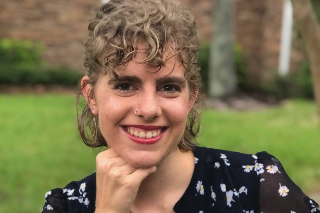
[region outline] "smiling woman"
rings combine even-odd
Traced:
[[[51,212],[60,213],[65,212],[104,213],[108,212],[123,213],[161,212],[165,213],[178,212],[220,212],[267,212],[271,213],[282,212],[320,212],[317,204],[302,193],[286,174],[279,161],[272,156],[264,152],[252,155],[195,146],[195,139],[199,129],[199,116],[197,112],[198,96],[200,84],[199,66],[197,62],[198,41],[192,15],[182,7],[162,0],[112,0],[100,7],[95,20],[89,24],[89,39],[86,45],[87,55],[85,64],[88,68],[88,73],[82,78],[80,92],[87,103],[78,116],[78,127],[83,140],[90,147],[104,146],[109,148],[96,156],[96,172],[82,180],[69,183],[66,187],[52,190],[46,193],[46,201],[42,213]]]

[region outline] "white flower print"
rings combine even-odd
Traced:
[[[68,200],[77,200],[79,198],[75,196],[71,196],[73,197],[68,197]]]
[[[252,165],[246,165],[242,166],[244,168],[244,172],[249,173],[251,171],[253,171],[251,170],[255,167]]]
[[[195,164],[197,164],[199,160],[197,157],[193,157],[195,158]]]
[[[214,206],[214,202],[216,201],[216,195],[213,190],[213,189],[212,185],[210,188],[211,190],[211,197],[213,200],[212,206]]]
[[[274,173],[279,172],[280,174],[280,172],[277,166],[273,165],[270,165],[266,167],[268,173],[272,174],[276,174]]]
[[[84,202],[83,201],[84,205],[88,206],[90,202],[88,199],[87,197]]]
[[[70,190],[72,189],[65,189],[64,188],[63,193],[67,193],[67,196],[72,196],[74,192],[74,189]]]
[[[201,209],[199,212],[200,213],[204,213]]]
[[[216,169],[220,168],[220,163],[219,162],[215,162],[215,164],[214,168],[218,168]]]
[[[254,213],[254,210],[249,211],[243,210],[243,212],[248,213]],[[263,213],[262,211],[261,213]]]
[[[204,195],[204,188],[202,182],[203,181],[198,181],[197,186],[196,185],[197,192],[201,193],[200,194],[200,195]]]
[[[84,181],[80,186],[78,192],[79,190],[79,196],[75,196],[74,193],[75,189],[63,189],[63,193],[68,195],[68,200],[72,200],[73,201],[77,200],[79,203],[84,205],[88,207],[88,206],[90,202],[88,198],[86,197],[87,195],[86,188],[86,184]]]
[[[248,190],[245,186],[242,186],[239,190],[239,194],[243,193],[247,194]]]
[[[254,169],[257,173],[257,175],[264,173],[264,171],[263,166],[264,168],[263,164],[259,163],[256,163],[254,167]]]
[[[263,169],[263,164],[259,163],[256,163],[255,166],[255,171],[258,170]]]
[[[49,204],[45,206],[44,209],[51,210],[53,210],[53,207]]]
[[[220,154],[220,158],[222,159],[226,159],[227,158],[225,154]]]
[[[79,203],[83,203],[83,198],[81,197],[78,199]]]
[[[215,202],[216,200],[216,195],[213,191],[212,185],[211,187],[211,197]]]
[[[295,211],[291,211],[291,213],[297,213]]]
[[[311,212],[312,213],[313,213],[317,211],[318,209],[320,212],[320,208],[315,206],[313,202],[311,201],[313,200],[309,200],[309,201],[311,205],[311,209],[312,207]]]
[[[261,178],[260,181],[261,182],[265,181],[265,179],[263,178]]]
[[[280,196],[284,197],[288,195],[289,189],[285,186],[281,186],[281,182],[280,185],[279,183],[280,187],[278,191],[280,195]]]
[[[224,184],[220,184],[221,190],[222,192],[226,192],[226,185]]]
[[[252,157],[256,160],[259,158],[255,155],[252,155]]]
[[[47,198],[47,196],[52,194],[52,191],[49,191],[45,193],[45,198]]]
[[[80,191],[84,192],[86,187],[86,183],[85,182],[81,184],[80,186],[79,193]]]
[[[231,207],[232,206],[231,203],[232,201],[236,202],[233,200],[233,191],[232,190],[228,190],[230,191],[226,192],[226,196],[227,206]]]
[[[239,194],[235,188],[233,191],[233,192],[235,196],[239,197]]]
[[[224,160],[224,163],[228,166],[230,166],[230,164],[228,160],[226,155],[224,154],[220,154],[220,158]]]

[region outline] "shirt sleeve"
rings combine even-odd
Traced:
[[[63,189],[54,189],[50,191],[48,191],[45,195],[45,203],[43,208],[42,213],[67,213],[69,212],[68,207],[67,199],[64,195],[63,193]]]
[[[260,171],[260,190],[259,213],[320,213],[319,205],[313,200],[306,196],[302,191],[289,177],[286,173],[280,162],[273,156],[265,152],[257,153],[258,160],[258,165],[262,168]]]

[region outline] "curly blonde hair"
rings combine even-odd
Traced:
[[[137,50],[136,41],[144,41],[147,45],[146,51],[148,56],[141,63],[147,63],[153,66],[161,66],[165,64],[163,56],[165,45],[169,45],[180,58],[185,69],[185,77],[187,80],[190,91],[198,91],[201,83],[200,74],[200,69],[197,56],[199,45],[193,16],[183,7],[163,0],[113,0],[102,5],[96,15],[96,18],[89,23],[89,38],[86,44],[86,56],[85,65],[88,69],[89,81],[84,85],[80,89],[77,101],[77,109],[78,128],[81,136],[85,144],[92,147],[108,146],[99,129],[97,117],[93,115],[88,105],[81,107],[79,105],[79,99],[83,87],[89,84],[94,87],[100,75],[109,72],[114,72],[115,67],[125,64],[134,58]],[[178,145],[181,150],[190,150],[196,145],[195,138],[199,131],[200,116],[197,109],[199,100],[197,99],[193,108],[189,113],[184,135]],[[92,88],[90,97],[94,98],[93,90]]]

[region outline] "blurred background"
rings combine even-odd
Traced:
[[[291,178],[311,197],[320,202],[320,157],[319,153],[320,127],[320,58],[320,32],[319,28],[320,12],[320,2],[316,0],[266,0],[262,1],[244,0],[174,0],[184,5],[194,14],[197,24],[197,29],[201,44],[199,59],[203,81],[202,90],[205,102],[202,120],[201,135],[198,139],[199,145],[248,153],[254,153],[265,150],[278,158]],[[23,213],[40,212],[44,203],[44,192],[56,187],[63,187],[72,180],[79,180],[95,171],[95,156],[101,150],[88,148],[82,142],[77,131],[75,108],[75,98],[80,78],[86,71],[83,65],[85,56],[84,47],[87,37],[87,25],[94,16],[94,9],[100,6],[103,2],[99,0],[58,0],[54,1],[32,0],[0,1],[0,175],[0,212]]]

